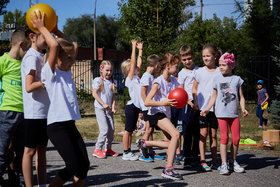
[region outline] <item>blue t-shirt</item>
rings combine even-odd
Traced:
[[[265,93],[267,93],[267,90],[263,88],[263,89],[257,91],[258,103],[259,104],[261,104],[265,99],[266,98]],[[260,100],[261,98],[261,102]]]

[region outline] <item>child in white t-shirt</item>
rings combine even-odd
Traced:
[[[125,81],[125,85],[128,89],[129,95],[131,100],[128,101],[125,107],[125,129],[123,137],[123,150],[124,152],[122,158],[124,160],[134,160],[132,161],[138,160],[138,156],[131,152],[131,146],[132,134],[135,129],[136,129],[136,125],[138,117],[138,114],[141,109],[141,92],[140,79],[138,75],[139,75],[142,63],[142,51],[143,43],[141,42],[137,42],[136,40],[132,40],[132,48],[131,59],[129,59],[125,61],[121,64],[121,68],[123,73],[126,78]],[[139,51],[136,65],[136,49],[137,47]]]
[[[229,169],[238,173],[242,173],[245,171],[236,161],[237,152],[240,139],[240,126],[238,110],[238,103],[240,97],[240,104],[243,116],[244,117],[249,114],[245,108],[245,101],[242,90],[242,85],[244,81],[238,76],[234,75],[232,71],[235,67],[235,62],[233,54],[225,53],[220,57],[219,62],[219,67],[222,74],[215,77],[213,84],[213,93],[210,101],[206,109],[202,110],[200,114],[203,116],[207,115],[213,105],[215,105],[215,113],[219,123],[221,138],[220,150],[222,163],[220,170],[221,175],[229,175]],[[232,137],[231,154],[231,158],[229,162],[229,168],[227,162],[227,146],[229,138],[229,128],[231,129]]]
[[[170,106],[176,106],[177,102],[173,99],[169,99],[167,98],[170,91],[178,87],[179,85],[176,78],[171,76],[177,74],[180,60],[179,56],[171,53],[166,53],[160,61],[161,72],[161,76],[155,79],[152,88],[147,97],[145,101],[145,105],[150,108],[148,114],[153,116],[149,116],[150,127],[157,127],[161,129],[169,141],[150,141],[142,139],[138,139],[136,143],[139,148],[141,153],[146,157],[149,147],[161,147],[167,149],[167,162],[162,174],[163,177],[173,179],[182,179],[182,176],[175,170],[173,166],[173,162],[178,145],[180,133],[178,131],[170,121],[171,113]]]
[[[92,86],[92,94],[95,99],[94,106],[95,106],[96,118],[98,123],[99,129],[99,134],[98,139],[95,145],[95,149],[92,155],[98,158],[106,158],[106,156],[118,156],[118,153],[114,152],[111,148],[114,137],[114,122],[113,115],[116,112],[115,107],[115,93],[117,92],[115,82],[112,77],[113,73],[113,64],[109,61],[105,60],[100,63],[100,77],[96,77],[93,81]],[[102,148],[105,144],[104,153],[102,152]]]
[[[86,178],[89,167],[89,161],[85,144],[80,134],[75,125],[75,121],[81,118],[77,101],[75,85],[72,79],[71,67],[74,64],[77,52],[78,45],[60,31],[55,28],[53,32],[58,38],[54,38],[44,25],[44,14],[42,18],[41,16],[33,18],[33,26],[45,37],[49,50],[47,56],[48,56],[46,64],[43,66],[41,74],[41,79],[47,91],[50,102],[47,118],[47,133],[49,138],[65,162],[66,167],[59,171],[55,177],[51,182],[49,186],[52,187],[57,187],[61,186],[71,178],[73,177],[73,182],[74,186],[83,186]]]
[[[203,47],[202,53],[203,61],[205,66],[198,69],[195,73],[195,78],[192,90],[194,102],[194,110],[204,110],[207,106],[211,97],[212,93],[212,88],[214,77],[220,73],[219,69],[216,65],[221,54],[221,53],[216,46],[211,44],[208,44]],[[209,113],[205,116],[199,116],[200,134],[200,139],[199,143],[200,155],[201,167],[203,171],[211,171],[211,169],[218,169],[219,165],[217,159],[217,136],[218,122],[214,112],[213,106]],[[209,131],[210,145],[212,157],[212,167],[210,168],[207,163],[205,158],[206,140],[207,136]]]
[[[46,172],[46,151],[48,138],[47,135],[47,115],[49,104],[49,99],[47,93],[41,80],[41,70],[43,66],[43,58],[44,54],[43,52],[47,47],[46,40],[43,34],[39,33],[32,32],[28,35],[32,43],[30,48],[25,55],[22,61],[21,68],[22,86],[24,117],[25,139],[25,145],[22,163],[22,168],[26,186],[33,186],[33,169],[32,171],[33,158],[36,152],[36,160],[37,180],[39,185],[46,185],[47,181]]]

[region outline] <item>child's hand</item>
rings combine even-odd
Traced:
[[[246,117],[248,115],[248,111],[245,109],[243,110],[242,111],[243,117]]]
[[[137,40],[133,40],[135,39],[131,40],[132,46],[135,47],[136,47],[137,43]]]
[[[169,99],[167,98],[163,101],[165,107],[166,106],[171,106],[172,107],[177,105],[177,103],[175,99]]]
[[[107,105],[106,103],[102,105],[104,109],[109,110],[111,110],[109,106],[110,105]]]
[[[43,16],[40,11],[38,11],[38,15],[37,15],[35,10],[33,16],[32,14],[30,15],[32,20],[31,22],[34,28],[38,30],[43,27],[45,26],[44,23],[45,17],[45,13],[43,13]]]
[[[115,114],[116,114],[116,110],[114,109],[112,109],[112,113]]]
[[[142,41],[138,41],[136,45],[136,46],[138,50],[142,50],[143,48],[143,42]]]
[[[209,110],[203,110],[200,112],[200,116],[201,116],[205,117],[209,112]]]

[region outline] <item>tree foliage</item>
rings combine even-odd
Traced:
[[[0,0],[0,15],[4,15],[6,12],[6,10],[3,10],[7,7],[6,6],[9,2],[9,0]]]
[[[89,15],[82,15],[81,17],[77,18],[71,18],[67,19],[66,23],[63,28],[63,31],[72,38],[76,41],[77,41],[80,46],[87,47],[93,47],[93,17]],[[97,47],[105,48],[110,49],[116,49],[117,47],[117,36],[120,26],[120,24],[111,17],[107,17],[104,15],[102,15],[97,17],[96,22],[96,39]]]
[[[26,21],[25,16],[26,18],[26,12],[23,13],[23,12],[17,9],[13,12],[10,11],[5,14],[3,20],[3,25],[8,24],[14,23],[16,24],[16,28],[22,28],[26,26]],[[3,29],[5,29],[4,27]]]
[[[144,53],[148,55],[153,53],[158,54],[162,54],[166,52],[170,49],[171,44],[175,41],[178,35],[180,30],[180,26],[189,18],[189,15],[185,13],[185,8],[191,5],[195,5],[193,0],[156,0],[158,1],[150,0],[145,1],[139,0],[121,0],[118,5],[121,13],[120,22],[125,26],[121,32],[122,34],[123,41],[129,44],[131,39],[136,39],[144,41]],[[157,10],[158,12],[158,18],[157,15]]]

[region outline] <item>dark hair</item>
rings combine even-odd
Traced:
[[[180,52],[180,56],[185,56],[190,55],[194,57],[195,56],[193,51],[190,46],[182,46],[180,49],[179,54]]]
[[[160,57],[158,55],[154,54],[150,55],[147,57],[147,67],[150,66],[154,66],[159,63]]]

